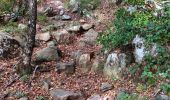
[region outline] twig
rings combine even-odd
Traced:
[[[34,78],[35,78],[35,74],[37,69],[39,66],[37,65],[34,70],[33,73],[32,77],[30,78],[29,82],[28,86],[29,85],[30,88],[31,86],[31,84]]]

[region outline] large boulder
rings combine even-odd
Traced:
[[[69,61],[71,62],[59,63],[56,65],[56,70],[58,73],[63,72],[65,72],[67,74],[73,74],[75,71],[75,62],[73,61]]]
[[[54,100],[86,100],[82,98],[82,94],[80,93],[75,93],[71,91],[69,91],[62,89],[54,89],[50,91],[50,94],[53,99]]]
[[[60,59],[60,53],[61,53],[59,49],[58,48],[54,46],[49,46],[51,47],[47,47],[40,50],[35,53],[35,60],[38,61],[56,61]]]
[[[135,45],[134,55],[135,57],[135,62],[140,63],[142,63],[143,60],[146,52],[145,50],[144,41],[145,43],[144,38],[140,37],[138,36],[140,35],[136,35],[136,36],[133,40],[132,44]]]
[[[46,7],[44,9],[46,10],[43,12],[47,14],[45,15],[52,16],[59,15],[60,14],[60,10],[61,12],[64,8],[64,5],[61,1],[57,0],[48,0],[48,2],[46,2]]]
[[[97,58],[93,60],[92,66],[91,70],[97,74],[99,74],[103,73],[104,63],[105,65],[104,59],[101,59]]]
[[[154,100],[170,100],[170,96],[161,94],[159,94],[155,96]]]
[[[123,53],[118,53],[114,52],[110,54],[109,54],[106,61],[103,72],[104,74],[105,75],[110,77],[121,78],[124,73],[124,69],[126,68],[126,55]]]
[[[61,30],[59,31],[53,32],[53,36],[54,36],[58,43],[64,44],[68,44],[72,42],[73,40],[73,39],[72,35],[65,30]]]
[[[133,46],[134,44],[134,48],[135,48],[133,53],[134,53],[135,62],[141,64],[144,59],[145,55],[149,54],[154,57],[157,56],[158,52],[157,51],[157,44],[153,43],[151,46],[151,48],[146,48],[145,46],[145,42],[144,38],[143,38],[138,35],[135,35],[137,36],[133,39],[132,44]]]
[[[84,37],[81,38],[79,43],[79,47],[80,45],[81,47],[87,45],[95,45],[97,41],[98,33],[92,29],[91,29],[84,34]]]
[[[16,55],[20,52],[19,47],[19,43],[9,34],[5,32],[0,32],[0,58],[2,58],[13,57],[11,58],[18,56]]]
[[[82,54],[79,59],[79,65],[81,69],[82,72],[85,73],[89,71],[91,67],[90,60],[90,54]]]
[[[36,40],[46,41],[45,42],[49,41],[51,37],[50,32],[44,32],[46,33],[36,34],[36,38],[35,36]]]

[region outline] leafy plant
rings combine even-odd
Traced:
[[[17,97],[15,98],[20,98],[25,96],[25,93],[21,91],[17,91],[19,92],[16,92],[15,96]]]
[[[166,93],[169,95],[170,95],[170,84],[166,83],[162,83],[161,85],[161,89]]]
[[[37,21],[41,23],[42,24],[46,23],[47,21],[47,16],[43,14],[38,14],[37,19]]]
[[[29,78],[29,76],[27,75],[23,75],[20,79],[20,81],[25,82],[27,82]]]
[[[43,96],[39,96],[38,95],[37,100],[44,100]]]
[[[0,3],[0,14],[3,13],[7,12],[11,12],[13,8],[16,1],[17,0],[1,0]]]

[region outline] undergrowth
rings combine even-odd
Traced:
[[[129,4],[130,5],[140,5],[132,12],[129,11],[128,8],[122,8],[118,9],[116,13],[116,17],[111,27],[106,30],[105,32],[101,33],[101,35],[99,38],[99,42],[103,45],[105,49],[111,49],[120,48],[124,46],[128,45],[132,43],[132,41],[136,35],[139,35],[145,39],[145,47],[148,48],[154,43],[156,43],[157,47],[157,51],[158,55],[154,57],[149,54],[146,55],[144,60],[142,64],[138,64],[137,63],[135,67],[129,67],[131,74],[132,74],[136,73],[139,68],[141,72],[141,76],[140,79],[146,82],[147,82],[148,85],[152,85],[152,86],[156,84],[156,82],[161,80],[165,82],[166,83],[166,79],[170,81],[170,51],[165,47],[170,44],[170,7],[166,6],[163,10],[164,11],[162,16],[157,17],[153,15],[154,11],[155,10],[149,9],[143,9],[141,5],[142,5],[144,0],[126,0]],[[166,84],[167,85],[163,85],[163,90],[167,92],[166,93],[170,94],[169,88],[169,84]]]

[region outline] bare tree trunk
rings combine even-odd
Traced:
[[[25,37],[26,37],[26,41],[25,45],[23,49],[23,53],[22,58],[23,56],[22,60],[23,58],[23,66],[22,66],[20,74],[26,74],[31,73],[32,69],[31,64],[31,59],[33,51],[35,40],[36,31],[36,27],[37,11],[37,0],[29,0],[29,9],[30,7],[29,11],[30,9],[29,14],[29,18],[30,16],[29,21],[28,28],[28,32]]]

